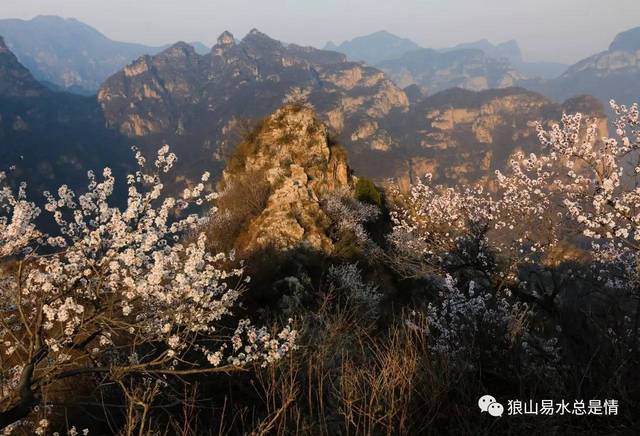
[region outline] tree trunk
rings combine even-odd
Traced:
[[[0,430],[18,421],[27,417],[31,412],[37,403],[37,400],[31,388],[33,373],[35,365],[31,364],[25,367],[22,372],[19,385],[17,389],[19,396],[16,402],[11,405],[7,410],[0,412]]]

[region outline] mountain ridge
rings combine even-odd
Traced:
[[[7,44],[18,58],[32,73],[38,80],[50,83],[53,89],[68,90],[83,94],[93,94],[108,77],[130,62],[142,55],[158,53],[167,46],[154,47],[140,44],[112,40],[94,28],[74,18],[63,18],[53,15],[40,15],[30,20],[12,19],[0,19],[0,35],[4,36]],[[200,43],[194,43],[200,51],[208,52],[209,48]]]

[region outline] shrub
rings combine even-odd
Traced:
[[[366,178],[358,178],[356,183],[355,194],[356,199],[363,202],[375,205],[381,208],[382,204],[382,197],[380,193],[372,181]]]

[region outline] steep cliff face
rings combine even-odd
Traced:
[[[232,214],[234,220],[245,219],[241,226],[235,230],[234,248],[245,253],[268,247],[280,249],[287,249],[301,245],[330,253],[334,245],[327,233],[331,222],[322,207],[321,197],[337,190],[350,188],[351,178],[344,150],[338,145],[329,141],[327,127],[318,120],[310,107],[295,105],[286,105],[264,120],[241,144],[225,170],[219,185],[221,192],[221,210],[218,215]],[[243,207],[236,202],[255,202],[256,207],[246,217],[238,216],[236,210]],[[245,190],[242,198],[237,198],[240,185]]]
[[[333,134],[349,136],[363,121],[373,122],[395,110],[405,110],[409,105],[405,94],[378,70],[355,63],[347,62],[343,54],[292,45],[285,45],[254,29],[238,44],[229,32],[223,33],[208,55],[200,56],[188,45],[180,42],[156,56],[141,58],[107,80],[98,93],[98,99],[110,124],[128,136],[152,147],[164,142],[170,143],[181,153],[183,168],[196,169],[213,160],[221,162],[222,152],[234,143],[233,132],[238,120],[259,118],[271,113],[281,105],[286,95],[295,90],[303,93],[315,108],[320,118],[329,125]],[[384,137],[386,132],[378,131],[379,136]]]

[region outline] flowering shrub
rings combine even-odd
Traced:
[[[368,223],[375,222],[380,215],[380,209],[375,205],[362,202],[353,197],[349,191],[343,190],[338,190],[325,195],[322,202],[323,209],[330,218],[332,222],[331,235],[333,240],[338,241],[344,246],[350,243],[352,247],[372,254],[380,250],[372,240],[365,227]]]
[[[445,358],[450,366],[465,370],[476,369],[475,364],[484,363],[486,371],[489,367],[499,370],[544,372],[549,378],[554,367],[560,360],[560,351],[557,345],[559,340],[552,335],[545,337],[544,333],[535,330],[531,325],[531,321],[535,314],[528,304],[517,301],[510,290],[504,289],[495,294],[471,281],[463,291],[451,276],[447,275],[439,288],[438,294],[434,302],[429,303],[424,313],[414,311],[405,322],[411,328],[424,331],[429,339],[429,348],[432,352]]]
[[[377,320],[380,310],[380,305],[383,296],[375,285],[368,283],[363,280],[362,275],[356,264],[343,264],[330,266],[327,277],[331,290],[339,292],[340,296],[344,297],[346,305],[352,310],[357,312],[364,319]]]
[[[254,362],[265,365],[279,359],[294,346],[296,332],[288,326],[273,337],[265,328],[257,328],[247,320],[241,320],[234,332],[221,329],[220,322],[232,314],[242,292],[243,269],[225,267],[233,255],[213,254],[206,250],[206,237],[201,229],[206,220],[195,213],[196,208],[213,199],[215,194],[205,194],[206,172],[200,183],[186,189],[177,197],[164,195],[161,175],[170,170],[176,158],[165,146],[159,151],[154,170],[147,172],[145,159],[137,152],[139,170],[127,178],[128,192],[127,206],[122,210],[109,204],[115,182],[110,170],[106,168],[100,181],[90,172],[88,191],[78,196],[64,185],[54,194],[46,193],[46,209],[58,226],[59,234],[41,235],[32,222],[41,211],[25,198],[24,185],[15,196],[7,186],[0,189],[0,255],[4,260],[0,299],[2,353],[0,386],[4,411],[0,415],[0,428],[27,416],[38,403],[45,403],[46,393],[58,380],[85,375],[100,374],[116,381],[128,376],[163,376],[226,371]]]

